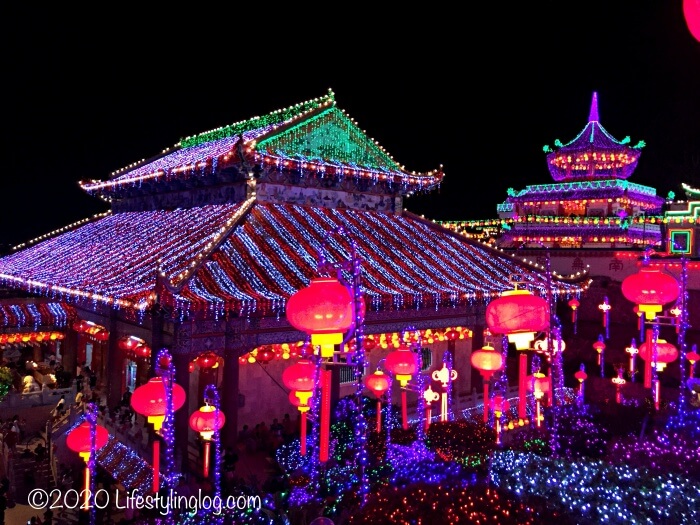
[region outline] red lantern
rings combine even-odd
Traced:
[[[536,372],[535,374],[528,376],[528,385],[530,390],[534,392],[535,397],[539,399],[546,394],[550,392],[551,388],[551,379],[547,376],[540,372]]]
[[[150,358],[151,354],[151,350],[149,346],[145,344],[138,344],[133,350],[134,356],[138,358]]]
[[[375,348],[377,344],[375,338],[370,336],[366,336],[363,340],[363,346],[366,351],[370,351]]]
[[[679,353],[675,346],[662,339],[657,339],[657,351],[656,368],[658,371],[662,371],[668,363],[675,361],[678,357]],[[639,356],[646,361],[653,361],[653,343],[650,341],[646,341],[639,346]]]
[[[683,11],[686,24],[690,32],[695,39],[700,43],[700,0],[683,0]]]
[[[207,479],[209,472],[210,450],[211,439],[215,432],[219,431],[225,424],[225,416],[223,412],[211,405],[206,405],[192,413],[189,419],[189,425],[192,430],[199,433],[204,442],[204,447],[203,456],[204,460],[203,471],[203,476]]]
[[[340,344],[343,339],[343,333],[347,332],[354,324],[354,298],[351,290],[335,278],[324,277],[312,279],[308,287],[300,290],[291,296],[287,302],[286,309],[287,318],[290,324],[297,329],[311,335],[311,341],[313,345],[321,345],[321,357],[332,357],[335,345]]]
[[[517,350],[524,350],[528,348],[530,343],[534,338],[536,332],[548,330],[550,325],[550,309],[546,300],[533,294],[526,290],[515,289],[503,292],[502,296],[491,301],[487,306],[485,314],[486,322],[492,333],[507,335],[509,342],[515,343]]]
[[[128,336],[119,338],[117,345],[122,350],[127,352],[131,350],[134,350],[137,346],[141,344],[145,345],[146,343],[144,340],[133,336]]]
[[[131,405],[136,412],[146,417],[148,422],[153,424],[156,431],[161,429],[166,412],[165,386],[162,377],[153,377],[146,383],[136,388],[131,397]],[[185,390],[178,383],[173,383],[172,388],[172,402],[173,410],[178,410],[184,405],[186,398]]]
[[[188,365],[188,371],[189,373],[193,373],[195,370],[195,361],[190,361]],[[240,359],[239,357],[239,363],[240,361],[241,357]],[[242,361],[245,362],[245,361],[246,360]]]
[[[495,351],[494,347],[493,347],[488,344],[481,349],[472,352],[471,359],[471,364],[480,371],[481,375],[487,382],[494,373],[502,368],[503,364],[503,355],[499,352]]]
[[[89,325],[88,325],[87,321],[77,319],[73,322],[72,327],[75,332],[81,333],[85,331],[87,329]]]
[[[285,369],[282,374],[282,380],[284,385],[289,389],[295,391],[313,391],[315,386],[316,368],[315,364],[308,359],[302,358],[294,364]]]
[[[68,433],[66,437],[66,444],[70,450],[78,453],[84,460],[86,464],[85,471],[85,483],[84,487],[85,495],[85,506],[89,505],[90,501],[90,472],[88,462],[90,458],[91,450],[91,426],[88,421],[84,421]],[[109,439],[109,434],[106,428],[97,424],[95,426],[95,451],[98,451],[106,445]]]
[[[688,360],[693,366],[699,359],[700,361],[700,356],[697,352],[691,351],[686,354],[687,361]]]
[[[218,355],[213,352],[205,352],[197,357],[195,360],[196,364],[201,368],[212,368],[218,361]]]
[[[638,305],[639,312],[645,312],[647,319],[654,319],[657,313],[662,311],[664,305],[676,300],[679,295],[679,283],[675,278],[659,269],[646,266],[641,268],[639,272],[626,277],[622,282],[621,289],[624,296],[630,301]]]
[[[256,356],[256,360],[264,364],[268,363],[274,359],[275,355],[274,351],[268,346],[264,346],[259,348]]]
[[[84,421],[72,430],[66,437],[66,444],[70,450],[78,453],[86,462],[89,458],[91,445],[91,439],[90,422]],[[109,438],[109,434],[106,428],[100,425],[96,425],[96,430],[95,434],[96,440],[95,449],[96,451],[105,446]]]
[[[376,419],[376,429],[377,433],[381,432],[381,396],[389,389],[389,379],[382,371],[378,370],[372,374],[365,376],[365,386],[374,393],[377,398]]]
[[[496,394],[491,401],[491,407],[497,417],[500,417],[502,413],[508,411],[510,407],[510,403],[505,397],[500,394]]]
[[[572,323],[576,323],[577,317],[577,311],[580,305],[580,301],[575,298],[572,298],[572,299],[568,301],[568,305],[572,310]]]
[[[582,370],[578,370],[574,375],[574,377],[580,382],[578,383],[583,383],[587,378],[588,377],[585,371]]]
[[[417,371],[418,367],[416,356],[407,346],[402,344],[398,349],[389,353],[385,359],[385,368],[390,371],[400,383],[403,388]]]
[[[450,328],[445,334],[445,338],[449,341],[454,341],[458,339],[459,339],[460,334],[457,330]]]
[[[382,371],[378,370],[372,374],[365,376],[365,385],[368,389],[374,393],[376,397],[380,398],[389,388],[389,379]]]
[[[493,347],[488,344],[481,349],[472,352],[471,359],[471,364],[480,371],[483,378],[484,396],[483,408],[484,406],[483,417],[484,422],[488,422],[489,380],[494,373],[502,368],[503,364],[503,357],[501,353],[496,351]]]

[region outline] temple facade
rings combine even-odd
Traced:
[[[223,444],[233,444],[242,424],[252,425],[295,411],[280,380],[281,373],[308,345],[308,335],[293,328],[284,317],[288,298],[322,273],[320,262],[337,265],[346,282],[352,282],[346,262],[358,263],[366,308],[363,349],[355,349],[351,340],[332,357],[337,397],[354,390],[352,352],[365,351],[371,369],[410,331],[421,345],[424,370],[439,369],[446,351],[461,365],[455,393],[471,393],[470,351],[483,345],[484,310],[489,301],[514,286],[511,276],[518,275],[520,286],[562,302],[582,295],[590,283],[586,270],[546,276],[541,266],[470,239],[403,210],[405,196],[438,188],[445,175],[440,167],[425,173],[408,172],[339,108],[331,91],[321,97],[183,139],[158,155],[115,172],[105,179],[80,181],[81,189],[109,204],[107,212],[25,243],[0,260],[0,281],[7,291],[0,314],[0,332],[6,352],[27,334],[57,330],[62,334],[59,349],[65,369],[74,374],[77,366],[88,361],[97,372],[110,406],[117,405],[124,392],[148,380],[158,348],[168,348],[173,356],[177,382],[187,391],[187,404],[174,416],[177,443],[187,443],[195,438],[187,423],[189,414],[201,406],[204,387],[212,382],[220,386],[226,421]],[[28,308],[57,313],[36,325],[12,315],[20,293]],[[635,206],[655,211],[659,199],[634,193],[619,203],[634,214]],[[636,161],[630,149],[621,169],[625,174]]]

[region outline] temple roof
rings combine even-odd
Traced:
[[[75,311],[72,306],[58,302],[38,302],[33,300],[21,302],[10,302],[6,301],[0,302],[0,333],[9,333],[21,331],[62,329],[75,317]]]
[[[589,180],[603,178],[609,179],[614,178],[626,179],[630,177],[636,168],[641,153],[641,149],[645,144],[641,141],[633,147],[628,146],[629,136],[619,142],[600,124],[599,117],[597,95],[594,91],[587,124],[583,129],[573,140],[566,144],[562,144],[557,140],[554,145],[558,147],[554,152],[548,145],[543,149],[547,153],[547,161],[550,173],[555,181]]]
[[[258,202],[251,198],[245,202],[166,211],[126,212],[105,216],[0,259],[0,279],[5,285],[87,305],[104,304],[143,312],[157,300],[174,310],[174,315],[283,315],[287,299],[317,276],[318,250],[325,243],[328,262],[348,260],[353,241],[362,264],[362,285],[369,310],[434,309],[439,306],[457,306],[488,300],[513,287],[509,280],[516,273],[533,292],[545,295],[547,279],[542,269],[454,233],[409,213],[397,214]],[[578,295],[589,286],[586,275],[567,278],[555,274],[552,285],[554,294]],[[340,226],[346,234],[340,238],[327,235]]]
[[[408,172],[337,107],[333,92],[329,90],[327,95],[286,108],[182,139],[156,157],[138,162],[116,172],[107,180],[82,181],[80,185],[87,193],[109,199],[120,188],[139,187],[145,182],[181,180],[219,172],[232,165],[243,166],[248,170],[267,165],[378,180],[386,180],[399,184],[403,192],[431,189],[439,185],[443,177],[441,168],[425,173]]]

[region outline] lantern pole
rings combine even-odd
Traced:
[[[85,410],[85,416],[90,426],[90,451],[86,467],[86,475],[90,478],[86,484],[88,491],[85,499],[90,513],[89,520],[90,525],[95,525],[96,517],[96,511],[94,502],[95,486],[95,471],[97,419],[97,408],[95,403],[87,403]]]
[[[173,386],[175,371],[171,354],[166,348],[162,348],[159,352],[157,358],[156,375],[160,376],[163,380],[165,396],[165,404],[166,408],[165,415],[161,429],[161,435],[165,443],[165,454],[164,477],[168,483],[172,481],[172,477],[174,473],[174,422],[173,391]],[[158,458],[154,457],[154,466]]]
[[[680,377],[678,411],[681,425],[684,422],[686,409],[685,404],[686,400],[685,361],[687,356],[686,331],[689,327],[688,316],[688,303],[687,283],[688,277],[687,258],[684,251],[681,257],[681,269],[680,282],[681,286],[680,297],[680,307],[681,311],[678,320],[679,324],[677,328],[677,344],[680,355]]]
[[[221,458],[220,433],[219,415],[220,413],[220,398],[218,390],[214,384],[208,384],[203,393],[205,401],[209,403],[214,407],[216,416],[215,425],[215,429],[211,440],[214,445],[214,456],[215,460],[213,472],[214,476],[213,484],[214,494],[214,498],[218,501],[221,495],[221,474],[220,470]],[[209,450],[206,451],[208,461]]]
[[[334,271],[337,275],[339,281],[350,286],[353,294],[354,308],[354,323],[342,344],[344,344],[354,336],[355,340],[355,352],[353,358],[355,369],[355,397],[357,405],[357,417],[355,423],[355,458],[360,480],[359,494],[364,504],[369,493],[369,489],[366,469],[368,458],[366,450],[367,426],[363,412],[363,398],[362,393],[364,385],[362,380],[366,363],[363,343],[364,339],[364,302],[361,287],[361,261],[358,255],[357,244],[347,233],[343,226],[337,226],[326,234],[322,240],[318,255],[318,271],[330,273]],[[350,260],[333,264],[327,262],[325,256],[327,244],[335,234],[345,235],[350,244]],[[330,371],[324,370],[322,374],[328,372],[324,376],[321,405],[321,442],[328,438],[330,431]],[[345,282],[341,274],[343,269],[350,272],[350,283]],[[323,455],[323,445],[320,451]]]

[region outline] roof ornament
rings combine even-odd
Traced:
[[[598,104],[597,97],[597,92],[593,92],[591,105],[588,120],[588,122],[599,122]]]

